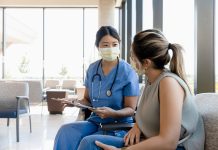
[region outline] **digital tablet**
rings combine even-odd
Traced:
[[[74,103],[74,106],[81,108],[85,108],[93,110],[97,108],[95,108],[90,106],[84,105],[80,103]]]

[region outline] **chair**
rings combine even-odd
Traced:
[[[20,117],[24,115],[24,114],[28,114],[29,118],[30,129],[30,133],[32,132],[31,121],[30,109],[29,102],[29,88],[28,83],[24,82],[15,82],[11,81],[13,82],[0,82],[0,118],[7,118],[7,126],[9,126],[9,119],[12,118],[16,118],[16,139],[18,143],[19,141],[19,123]]]
[[[84,96],[85,90],[85,86],[79,86],[77,87],[76,88],[76,94],[78,97],[78,99],[82,99]]]
[[[45,81],[45,84],[44,88],[47,89],[56,89],[59,84],[60,86],[60,81],[57,79],[48,79]]]
[[[205,133],[205,150],[214,150],[218,148],[218,125],[217,127],[218,121],[218,93],[201,93],[196,95],[196,103],[199,111],[203,118]]]
[[[29,97],[30,105],[33,104],[40,104],[41,100],[44,98],[43,95],[43,89],[42,82],[39,80],[25,80],[21,82],[27,82],[29,86]]]
[[[64,79],[62,83],[62,89],[66,89],[69,90],[69,94],[75,95],[76,91],[76,85],[77,81],[72,79]]]

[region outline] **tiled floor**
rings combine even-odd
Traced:
[[[43,113],[41,116],[41,106],[39,105],[37,106],[31,106],[32,128],[32,133],[29,132],[29,121],[27,116],[21,117],[20,122],[20,142],[16,142],[16,120],[11,118],[10,122],[10,126],[8,128],[6,124],[8,120],[4,119],[0,119],[0,150],[52,150],[53,146],[53,141],[57,131],[61,125],[67,123],[75,121],[79,112],[79,108],[65,108],[63,114],[50,115],[47,110],[47,106],[43,106]]]

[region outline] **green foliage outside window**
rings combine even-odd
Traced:
[[[30,62],[28,58],[26,56],[22,56],[21,61],[19,67],[20,68],[18,68],[21,73],[28,73],[29,71],[29,62]]]

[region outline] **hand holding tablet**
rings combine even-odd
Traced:
[[[73,106],[80,108],[82,108],[86,109],[86,108],[90,110],[95,110],[96,108],[86,105],[79,103],[80,102],[76,99],[73,99],[61,98],[62,99],[58,98],[50,98],[53,100],[61,101],[62,103]]]
[[[81,108],[86,108],[92,110],[97,109],[95,108],[90,106],[84,105],[78,102],[76,102],[75,101],[74,106]]]

